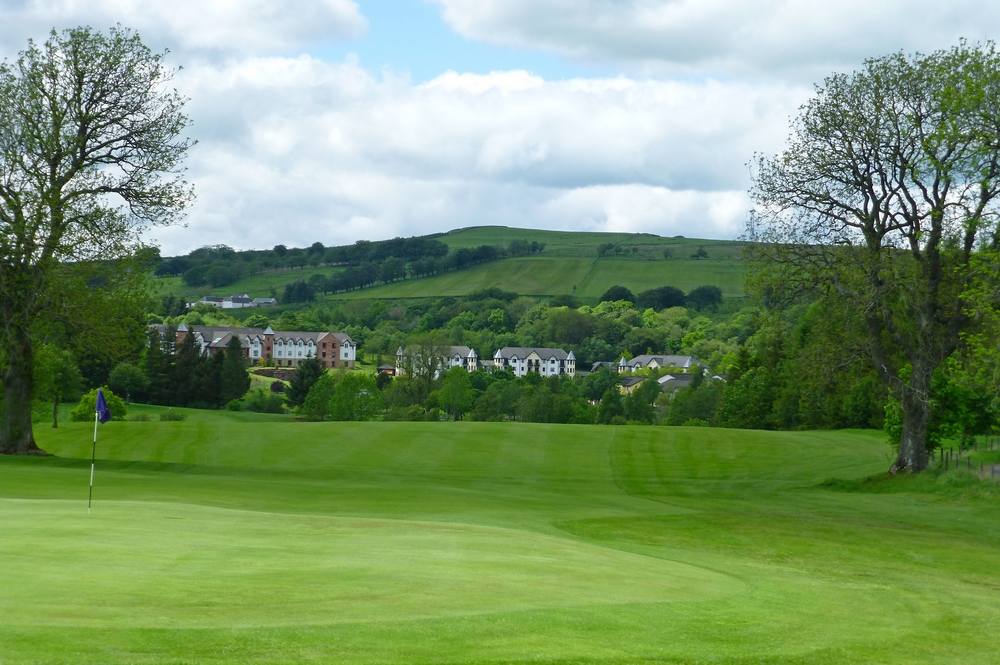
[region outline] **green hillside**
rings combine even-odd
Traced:
[[[308,267],[300,269],[291,269],[258,273],[238,280],[230,285],[219,287],[203,286],[194,288],[186,286],[180,277],[163,277],[155,278],[153,283],[158,295],[176,294],[195,299],[205,295],[225,296],[246,293],[256,297],[268,297],[272,290],[280,296],[285,286],[293,282],[305,279],[315,274],[330,276],[344,269],[340,267]]]
[[[382,298],[408,298],[432,296],[457,296],[470,294],[482,289],[494,287],[524,295],[550,296],[568,294],[585,299],[597,299],[612,285],[622,285],[636,293],[647,289],[668,285],[687,291],[705,284],[719,286],[726,297],[740,296],[744,293],[745,268],[738,259],[676,260],[651,260],[620,258],[587,258],[544,254],[540,256],[507,259],[474,267],[470,269],[421,279],[408,280],[333,296],[337,299]]]
[[[0,459],[2,663],[513,663],[961,663],[994,661],[994,628],[999,621],[1000,515],[995,493],[982,496],[958,475],[861,483],[889,464],[883,434],[863,432],[772,432],[695,428],[569,426],[504,423],[302,423],[279,416],[190,411],[187,422],[113,422],[100,428],[95,510],[85,511],[90,439],[87,422],[37,430],[40,443],[57,457]]]
[[[635,292],[666,285],[674,286],[686,291],[701,285],[716,285],[728,297],[741,296],[744,291],[745,268],[741,260],[743,242],[673,238],[643,234],[551,231],[492,226],[467,228],[433,236],[453,249],[471,248],[483,245],[504,246],[515,240],[545,243],[540,255],[504,259],[430,277],[411,279],[329,296],[333,300],[368,298],[391,299],[466,295],[485,288],[498,288],[524,295],[548,296],[569,294],[585,299],[596,299],[612,285],[623,285]],[[244,292],[256,296],[267,296],[272,290],[280,295],[286,284],[318,274],[329,276],[343,269],[339,267],[305,267],[255,274],[223,287],[187,287],[175,276],[155,280],[156,291],[162,295],[172,294],[192,299],[205,295],[225,295]],[[702,247],[709,257],[700,259],[690,258]],[[597,255],[602,245],[615,246],[603,256]]]

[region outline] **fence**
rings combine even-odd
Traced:
[[[931,450],[930,457],[932,462],[937,461],[939,466],[944,470],[965,468],[968,472],[978,471],[981,478],[987,475],[992,479],[1000,479],[1000,464],[985,464],[981,462],[975,462],[970,455],[975,452],[1000,450],[1000,436],[989,436],[981,439],[976,439],[971,446],[952,448],[940,448]]]

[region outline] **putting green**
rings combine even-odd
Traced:
[[[187,410],[184,422],[158,422],[155,408],[134,406],[153,420],[109,423],[100,430],[94,512],[86,514],[91,429],[87,422],[37,430],[49,458],[0,458],[0,665],[157,665],[253,663],[456,664],[778,664],[793,665],[989,663],[996,660],[995,631],[1000,615],[1000,486],[955,473],[864,481],[886,469],[892,456],[880,432],[770,432],[696,428],[570,426],[512,423],[304,423],[278,416]]]
[[[630,603],[708,600],[739,591],[744,585],[734,578],[699,567],[534,533],[475,525],[249,512],[175,504],[104,502],[89,517],[78,502],[2,500],[0,506],[5,528],[0,550],[5,572],[21,583],[0,596],[0,613],[13,624],[112,627],[186,628],[266,626],[411,619],[519,610]]]

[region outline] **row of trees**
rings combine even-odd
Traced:
[[[377,379],[358,372],[324,373],[314,381],[299,411],[306,417],[315,420],[365,420],[379,418],[391,420],[414,420],[469,419],[485,421],[513,420],[531,422],[594,424],[653,423],[657,417],[657,402],[661,395],[659,384],[652,377],[631,395],[623,396],[618,388],[618,378],[613,372],[603,371],[578,380],[557,377],[543,378],[536,373],[519,379],[509,372],[468,372],[461,368],[453,368],[436,379],[428,375]]]
[[[605,291],[600,298],[600,302],[628,301],[643,309],[649,308],[659,310],[671,307],[689,307],[699,310],[713,310],[718,308],[722,303],[723,298],[721,289],[713,285],[705,285],[694,288],[687,294],[674,286],[663,286],[643,291],[635,296],[630,289],[620,285],[614,285]]]
[[[158,330],[150,330],[147,349],[138,363],[122,363],[116,366],[109,375],[108,384],[114,392],[125,397],[127,401],[140,401],[163,405],[217,408],[242,397],[250,387],[250,380],[239,339],[233,337],[223,352],[212,355],[203,355],[190,334],[178,345],[174,345],[172,335],[163,336]]]
[[[540,253],[544,247],[543,243],[515,240],[505,247],[488,245],[450,250],[443,242],[426,236],[378,241],[361,241],[349,246],[326,248],[318,242],[306,249],[287,249],[280,245],[271,250],[237,251],[224,245],[202,247],[183,257],[173,257],[160,260],[154,271],[158,276],[181,276],[186,285],[192,287],[206,286],[215,287],[225,286],[247,276],[280,268],[303,268],[307,266],[346,266],[346,270],[309,285],[316,292],[341,292],[413,277],[425,276],[466,268],[476,264],[505,258]]]

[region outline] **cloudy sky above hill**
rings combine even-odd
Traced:
[[[1000,5],[960,0],[944,3],[919,0],[815,2],[807,0],[328,0],[302,3],[284,0],[0,0],[0,55],[11,58],[30,37],[43,37],[50,27],[128,25],[182,69],[175,82],[189,98],[195,139],[188,166],[199,195],[185,226],[156,232],[165,254],[185,252],[205,244],[223,243],[239,248],[306,245],[318,240],[329,245],[487,224],[575,230],[639,231],[716,238],[734,237],[742,230],[746,212],[747,162],[755,151],[774,152],[781,147],[789,118],[824,74],[857,66],[863,58],[896,50],[927,50],[991,36],[984,29],[1000,24]]]

